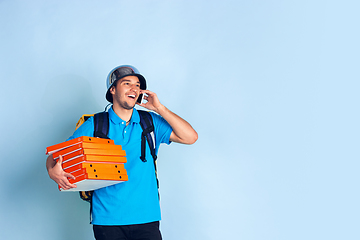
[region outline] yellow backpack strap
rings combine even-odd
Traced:
[[[78,121],[76,124],[75,130],[76,130],[89,118],[95,115],[93,114],[84,114],[86,115],[82,115],[82,116]]]

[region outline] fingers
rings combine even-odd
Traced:
[[[75,179],[75,178],[72,174],[65,172],[62,168],[63,157],[60,154],[59,157],[57,164],[60,166],[62,174],[60,174],[60,175],[57,182],[60,187],[65,190],[72,189],[70,188],[75,188],[78,187],[74,184],[71,184],[68,179],[68,178]]]
[[[143,103],[135,103],[138,105],[142,107],[145,107],[145,104]]]
[[[61,180],[58,184],[62,189],[67,190],[72,189],[70,188],[75,188],[78,187],[74,184],[71,184],[67,179],[66,177],[66,180]]]
[[[65,177],[74,179],[75,181],[75,178],[72,174],[68,173],[65,172],[64,175]]]
[[[75,178],[72,174],[64,172],[63,176],[58,183],[61,188],[65,190],[72,189],[70,188],[74,188],[78,187],[76,185],[69,182],[68,178],[70,178],[75,179]]]
[[[143,94],[143,93],[147,93],[145,94],[150,95],[154,94],[152,91],[148,90],[142,90],[139,92]]]
[[[61,167],[62,165],[63,159],[62,155],[59,155],[59,160],[58,158],[57,165],[58,163]]]

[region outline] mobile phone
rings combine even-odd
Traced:
[[[139,104],[142,104],[144,99],[144,94],[140,94],[137,100],[138,105]]]

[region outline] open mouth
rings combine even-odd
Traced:
[[[132,99],[135,99],[136,97],[136,95],[134,94],[129,94],[128,97]]]

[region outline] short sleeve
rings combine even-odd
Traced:
[[[154,126],[155,132],[156,143],[157,147],[160,143],[164,143],[169,144],[171,143],[170,138],[170,136],[173,130],[172,128],[166,120],[157,114],[150,112],[151,115],[153,119]]]

